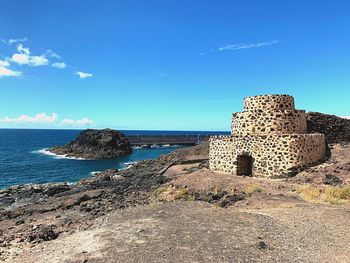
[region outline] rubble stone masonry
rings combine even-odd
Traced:
[[[244,174],[261,177],[276,178],[280,178],[288,176],[303,168],[316,163],[324,158],[326,150],[325,138],[323,134],[306,134],[307,129],[305,111],[294,109],[294,97],[286,95],[265,95],[261,96],[247,97],[244,100],[244,111],[242,112],[233,114],[231,136],[212,136],[210,140],[209,163],[210,167],[213,171],[217,171],[240,175]]]

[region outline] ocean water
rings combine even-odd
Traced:
[[[148,159],[154,159],[163,154],[169,153],[176,148],[140,149],[134,150],[130,155],[110,160],[86,160],[68,159],[53,155],[46,154],[45,149],[54,146],[63,145],[73,140],[80,132],[80,130],[51,130],[9,129],[0,129],[0,189],[19,184],[34,183],[63,182],[72,183],[89,176],[94,172],[102,171],[106,169],[115,168],[119,169],[124,168],[137,161]],[[122,131],[127,135],[164,135],[203,134],[207,135],[220,134],[225,134],[224,132],[168,131]]]

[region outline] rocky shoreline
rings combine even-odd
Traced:
[[[142,211],[156,203],[164,203],[176,201],[198,201],[211,204],[217,208],[256,209],[275,207],[285,207],[306,205],[298,194],[299,188],[310,184],[319,187],[321,192],[325,187],[336,186],[350,186],[350,162],[348,158],[350,150],[349,142],[341,140],[341,144],[332,145],[332,157],[323,164],[309,168],[296,176],[285,180],[270,180],[211,173],[208,169],[208,142],[194,147],[179,149],[167,155],[161,156],[155,160],[147,160],[134,164],[128,169],[118,171],[113,169],[97,173],[72,185],[61,183],[35,184],[13,186],[0,191],[0,259],[10,262],[21,262],[19,254],[23,253],[43,244],[48,244],[58,239],[64,238],[83,231],[89,231],[97,228],[113,214],[122,209],[129,209],[133,207]],[[192,210],[203,205],[190,204]],[[257,247],[265,247],[257,249],[265,250],[268,245],[261,244]],[[333,133],[333,138],[342,138],[342,135]],[[175,205],[168,209],[175,209],[179,206]],[[170,220],[169,224],[180,224]],[[226,222],[222,217],[218,222]],[[140,235],[144,232],[137,232],[136,235]],[[201,209],[196,212],[201,215]],[[80,262],[71,260],[66,262]]]
[[[92,160],[103,159],[109,159],[127,155],[131,153],[132,149],[128,140],[123,133],[110,129],[96,130],[88,129],[81,132],[77,138],[73,141],[63,146],[53,147],[46,150],[57,155],[63,155],[69,157],[79,158]]]
[[[201,158],[208,152],[207,144],[196,147],[178,150],[168,155],[162,156],[155,160],[142,161],[125,170],[116,170],[112,169],[97,173],[88,178],[81,180],[76,184],[69,185],[62,183],[32,184],[13,186],[6,189],[0,190],[0,220],[2,224],[0,231],[0,247],[7,247],[17,243],[38,243],[57,238],[60,234],[65,232],[69,233],[80,227],[86,227],[98,218],[114,210],[149,203],[154,189],[171,180],[163,174],[171,166],[184,163],[196,163],[206,165],[206,159]],[[39,217],[46,217],[50,224],[44,224],[36,222],[43,219]],[[10,228],[13,223],[17,228]]]
[[[93,231],[119,210],[133,207],[138,211],[142,211],[157,203],[180,201],[198,201],[211,204],[215,207],[222,208],[233,207],[237,209],[261,209],[265,207],[288,207],[304,203],[296,194],[296,190],[301,185],[313,183],[322,187],[327,187],[330,183],[338,185],[346,185],[350,184],[349,173],[349,162],[347,158],[350,148],[346,146],[332,145],[333,156],[325,164],[310,168],[298,176],[284,180],[271,180],[211,173],[208,169],[208,143],[197,146],[181,149],[153,160],[142,161],[125,170],[107,170],[80,181],[76,184],[70,185],[59,183],[14,186],[0,191],[0,201],[1,205],[0,214],[0,258],[12,262],[20,262],[11,259],[17,258],[18,251],[30,251],[34,248],[48,245],[57,239],[65,238],[83,231]],[[257,242],[257,247],[268,246],[261,238]],[[203,205],[193,203],[192,210]],[[144,230],[140,229],[136,235],[142,235]],[[170,211],[162,212],[160,209],[159,213],[170,213]]]

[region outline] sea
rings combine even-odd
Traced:
[[[0,129],[0,189],[19,184],[59,182],[74,183],[95,173],[107,169],[126,169],[131,165],[139,161],[149,159],[155,159],[163,154],[167,154],[176,149],[176,147],[168,147],[152,148],[134,149],[130,155],[108,160],[86,160],[70,158],[49,153],[46,149],[55,146],[63,145],[71,141],[77,137],[81,130],[57,130],[49,129],[45,130],[37,129]],[[185,131],[158,131],[126,130],[122,132],[126,135],[215,135],[228,134],[227,132]]]

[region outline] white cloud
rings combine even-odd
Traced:
[[[53,67],[60,69],[62,69],[66,68],[67,65],[63,62],[55,62],[57,63],[53,63],[52,66]]]
[[[63,119],[61,122],[61,124],[66,125],[70,125],[85,126],[93,124],[93,121],[87,118],[84,118],[76,120],[68,119]]]
[[[210,50],[205,52],[201,52],[200,55],[204,55],[217,51],[233,51],[237,50],[246,49],[257,48],[264,47],[280,43],[282,42],[279,40],[274,40],[272,41],[267,41],[256,43],[244,43],[228,44],[218,48],[219,49],[210,49]]]
[[[16,124],[43,124],[53,126],[74,126],[79,127],[91,125],[93,124],[93,121],[87,118],[83,118],[81,119],[75,120],[68,118],[66,118],[62,120],[60,120],[58,114],[56,113],[51,113],[51,115],[44,113],[38,113],[37,115],[31,116],[24,114],[14,118],[8,117],[0,118],[0,124],[9,124],[7,125]]]
[[[27,65],[35,67],[38,66],[43,66],[48,64],[49,62],[45,55],[36,56],[32,56],[31,57],[29,48],[24,47],[22,44],[18,44],[17,49],[18,53],[13,54],[10,60],[11,61],[20,65]]]
[[[13,54],[10,60],[13,62],[14,62],[21,65],[28,64],[29,64],[29,56],[26,54],[20,54],[16,53],[14,54]]]
[[[0,53],[0,57],[5,57],[5,59],[0,61],[0,78],[6,76],[21,76],[23,72],[14,70],[12,67],[17,65],[22,66],[36,67],[43,66],[51,66],[58,69],[63,69],[67,67],[66,63],[62,61],[58,61],[62,57],[51,49],[47,49],[44,53],[38,54],[32,54],[30,48],[24,45],[23,42],[27,41],[27,38],[22,38],[0,39],[0,45],[2,41],[2,43],[10,45],[13,50],[12,53],[5,55]],[[78,75],[81,80],[86,78],[93,77],[93,74],[79,71],[74,74]]]
[[[32,56],[30,62],[30,64],[28,65],[35,66],[40,66],[47,65],[49,61],[48,60],[44,55],[40,55],[42,56]]]
[[[81,71],[74,73],[80,77],[80,79],[83,79],[88,78],[94,76],[90,73],[79,72]]]
[[[21,72],[12,70],[7,67],[10,65],[8,61],[6,61],[0,60],[0,78],[6,76],[12,77],[16,77],[21,76],[22,73]]]
[[[26,48],[22,45],[24,44],[18,44],[17,49],[18,52],[23,53],[29,55],[30,53],[29,48]]]
[[[50,49],[49,48],[46,52],[46,54],[50,57],[54,58],[61,59],[61,56],[54,52]]]
[[[278,40],[272,40],[274,41],[267,42],[251,43],[232,44],[229,44],[219,48],[218,50],[221,51],[229,50],[233,50],[246,49],[263,47],[273,45],[281,42]]]
[[[0,119],[0,122],[7,123],[46,123],[50,124],[55,123],[58,119],[58,115],[55,113],[50,114],[52,115],[48,115],[45,113],[39,113],[34,116],[25,115],[20,115],[19,117],[15,118],[6,117],[2,119]]]
[[[17,43],[26,42],[28,40],[25,36],[25,38],[21,38],[5,39],[0,39],[0,43],[1,41],[2,43],[11,45]]]
[[[9,69],[5,67],[0,66],[0,78],[5,77],[3,76],[17,77],[22,75],[22,74],[20,71],[16,71]]]
[[[27,42],[25,41],[29,40],[25,37],[26,38],[16,39],[11,39],[7,40],[7,44],[8,43],[11,45],[15,43]]]
[[[8,67],[9,66],[9,62],[8,61],[0,60],[0,66],[3,67]]]
[[[340,116],[341,118],[350,119],[350,116]]]

